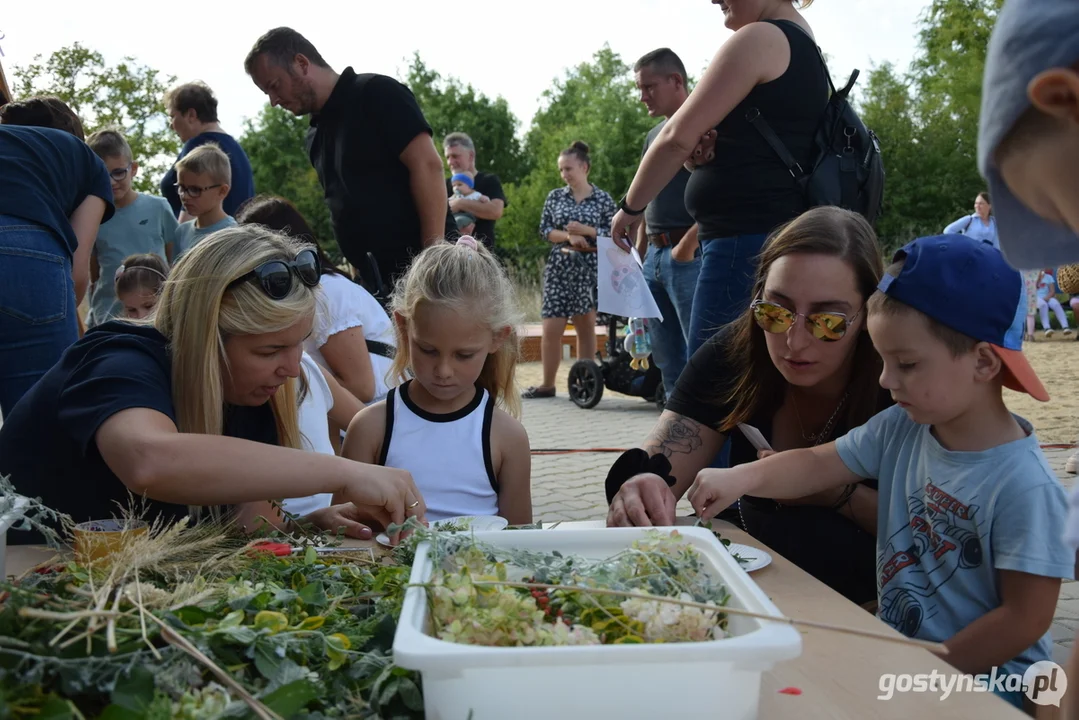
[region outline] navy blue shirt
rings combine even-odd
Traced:
[[[0,215],[15,216],[47,228],[53,232],[72,256],[79,244],[68,217],[89,196],[101,197],[107,205],[101,223],[110,219],[114,212],[111,183],[105,164],[83,141],[65,131],[48,128],[0,124]]]
[[[89,330],[86,335],[67,349],[53,368],[21,398],[0,427],[0,474],[9,476],[19,494],[39,498],[48,507],[71,516],[77,522],[112,518],[132,505],[128,489],[103,460],[96,445],[96,432],[112,415],[129,408],[153,409],[176,421],[172,397],[171,364],[167,339],[153,327],[110,321]],[[269,403],[256,407],[226,407],[224,435],[277,445],[277,430]],[[158,516],[169,522],[188,515],[188,507],[146,499],[144,519],[151,522]],[[9,531],[9,544],[42,543],[38,532]]]
[[[241,205],[256,194],[253,173],[249,160],[241,146],[230,134],[214,132],[204,132],[187,141],[178,156],[177,162],[198,146],[212,142],[218,145],[221,150],[229,156],[231,168],[230,190],[223,203],[223,208],[226,214],[234,216]],[[162,196],[166,198],[178,218],[182,208],[176,185],[177,173],[174,165],[164,176],[160,185]]]

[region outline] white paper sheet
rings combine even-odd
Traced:
[[[624,317],[652,318],[659,319],[662,323],[663,317],[646,284],[642,270],[642,262],[635,249],[630,255],[618,247],[610,237],[598,237],[597,242],[598,266],[598,311]]]

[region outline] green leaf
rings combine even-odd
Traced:
[[[319,689],[315,684],[305,680],[298,680],[281,687],[262,698],[262,702],[272,710],[284,717],[294,715],[305,708],[308,704],[319,697],[320,693]]]
[[[284,659],[283,655],[278,654],[279,645],[268,638],[264,637],[256,641],[253,651],[254,664],[261,675],[268,681],[274,683],[279,674],[281,666]]]
[[[328,599],[326,595],[322,581],[314,581],[303,586],[298,593],[299,597],[305,604],[309,610],[322,610],[328,603]]]
[[[326,619],[321,616],[312,616],[303,620],[296,629],[303,631],[311,631],[316,630],[323,626]]]
[[[184,624],[190,627],[201,625],[213,616],[208,612],[197,606],[186,606],[174,611],[174,615]]]
[[[106,707],[98,717],[101,720],[144,720],[144,713],[139,712],[113,704]],[[62,717],[74,717],[69,714]],[[40,718],[45,718],[43,714]]]
[[[250,627],[244,626],[238,627],[231,627],[216,631],[212,634],[226,637],[239,645],[249,645],[254,642],[257,637],[255,630]]]
[[[401,696],[403,702],[408,709],[416,711],[420,711],[424,710],[424,703],[422,695],[418,687],[412,679],[408,678],[402,678],[399,682],[398,694]]]
[[[51,696],[41,705],[35,720],[73,720],[75,716],[69,701],[60,698],[55,696]]]
[[[272,633],[278,633],[288,628],[289,624],[287,616],[280,612],[265,610],[257,613],[254,619],[254,628],[257,630],[268,630]]]
[[[235,628],[241,626],[245,617],[245,612],[242,610],[234,610],[224,617],[218,624],[217,629],[222,629]]]
[[[155,689],[154,676],[145,666],[135,666],[127,676],[119,679],[111,693],[110,699],[113,704],[133,712],[142,713],[153,701]]]
[[[305,565],[312,565],[316,562],[318,555],[316,549],[312,546],[309,545],[305,551],[304,557],[304,561]]]
[[[397,693],[403,679],[390,675],[388,680],[384,683],[379,692],[378,697],[379,706],[386,707]]]

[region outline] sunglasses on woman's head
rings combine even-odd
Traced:
[[[806,314],[796,313],[776,303],[757,299],[751,306],[756,323],[767,332],[777,334],[785,333],[791,328],[798,317],[804,318],[808,331],[817,339],[828,342],[836,341],[845,336],[849,324],[857,317],[857,313],[849,319],[844,313],[832,312],[822,312]]]
[[[294,273],[306,287],[313,288],[319,284],[321,271],[318,255],[314,249],[304,249],[299,252],[293,261],[277,260],[267,261],[244,275],[229,283],[228,289],[246,281],[257,283],[270,298],[280,300],[286,297],[292,289],[292,277]]]

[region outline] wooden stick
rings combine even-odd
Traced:
[[[472,581],[473,586],[505,586],[529,589],[531,588],[576,591],[595,594],[620,596],[682,605],[727,614],[738,615],[788,624],[859,636],[905,645],[918,647],[942,655],[949,654],[946,646],[940,643],[834,625],[813,621],[790,618],[759,613],[738,608],[724,607],[663,596],[657,596],[639,592],[556,584],[515,582],[509,581]]]
[[[145,611],[139,603],[146,616],[161,627],[162,637],[168,642],[202,663],[225,684],[235,691],[261,720],[283,720],[283,718],[253,696],[227,672],[219,667],[188,640],[174,631],[164,622],[151,613]]]
[[[19,616],[26,617],[61,621],[68,620],[78,620],[90,618],[107,618],[121,615],[122,613],[103,610],[88,610],[69,612],[57,612],[25,607],[19,610]]]

